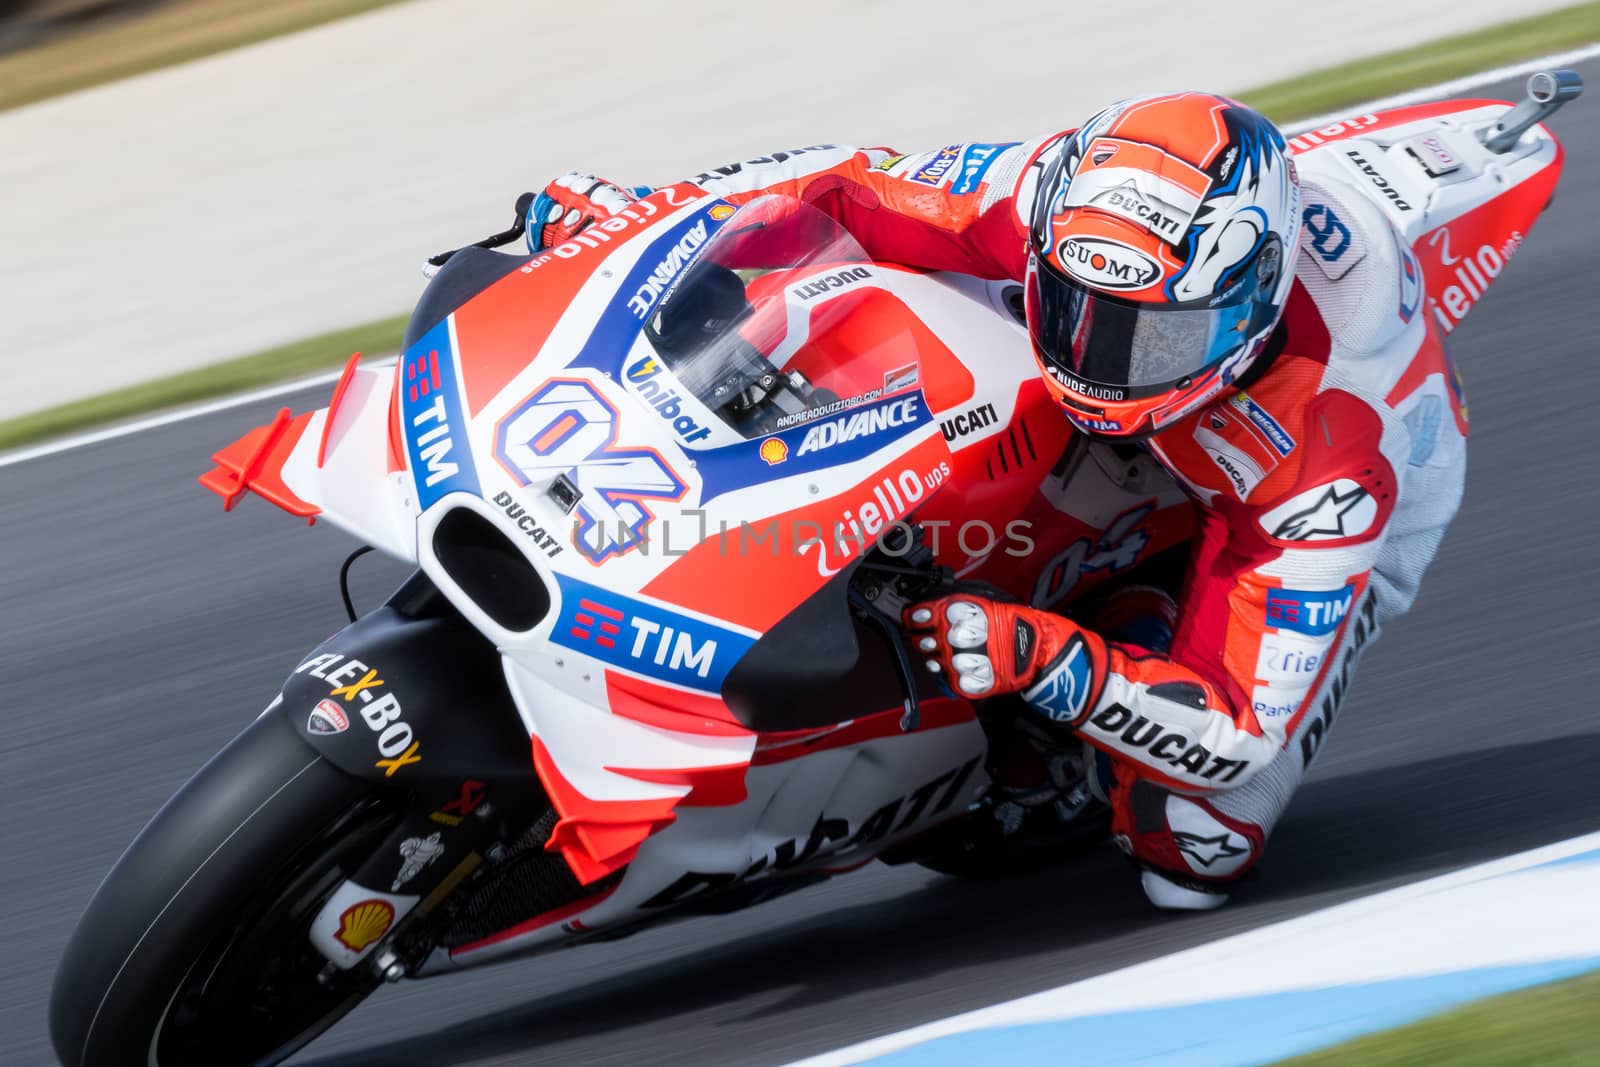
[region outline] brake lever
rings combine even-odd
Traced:
[[[523,235],[525,231],[527,214],[536,195],[526,191],[518,197],[515,205],[516,217],[511,227],[473,243],[428,257],[422,269],[424,276],[430,278],[454,255],[468,247],[495,249],[510,243]]]

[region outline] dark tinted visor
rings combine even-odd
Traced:
[[[1253,269],[1212,307],[1194,300],[1184,305],[1141,303],[1100,294],[1040,263],[1029,298],[1038,302],[1028,317],[1033,342],[1050,366],[1084,382],[1124,392],[1127,399],[1167,391],[1235,354],[1271,322],[1273,292],[1263,292]]]

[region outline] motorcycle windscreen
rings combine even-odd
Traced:
[[[655,355],[680,392],[692,396],[745,439],[765,437],[835,410],[864,403],[917,384],[916,344],[903,305],[873,284],[880,274],[858,242],[831,218],[796,199],[769,195],[737,209],[663,297],[635,344],[635,354]]]

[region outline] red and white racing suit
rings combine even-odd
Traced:
[[[1465,466],[1465,408],[1451,366],[1422,306],[1421,270],[1380,208],[1343,182],[1308,177],[1304,184],[1300,263],[1283,319],[1281,351],[1257,380],[1147,439],[1145,447],[1195,500],[1201,516],[1169,648],[1159,652],[1088,636],[1090,684],[1071,718],[1082,737],[1111,758],[1115,771],[1110,794],[1118,843],[1145,865],[1198,881],[1228,881],[1250,868],[1329,731],[1361,653],[1387,621],[1407,611],[1462,495]],[[873,257],[910,266],[1021,282],[1038,179],[1068,134],[1058,133],[1016,145],[960,144],[912,155],[825,145],[794,149],[708,171],[689,180],[736,203],[770,192],[802,199],[841,222]]]

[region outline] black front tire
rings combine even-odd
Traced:
[[[327,985],[314,981],[322,963],[296,925],[361,849],[394,823],[393,803],[375,795],[374,788],[333,767],[304,743],[277,708],[254,722],[178,791],[134,840],[96,891],[62,957],[51,994],[49,1026],[57,1055],[67,1067],[222,1067],[278,1063],[345,1014],[379,983],[364,967],[339,974]]]

